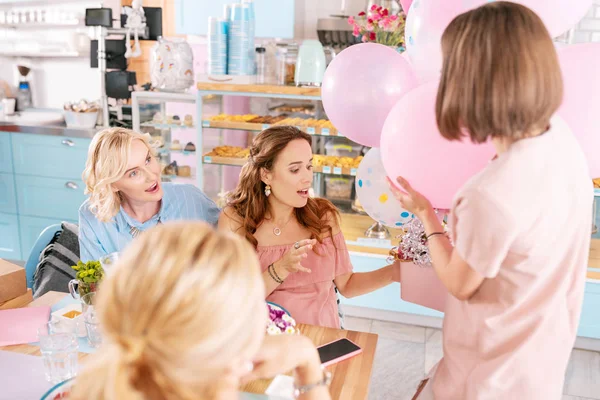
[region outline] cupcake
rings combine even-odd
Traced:
[[[193,125],[193,119],[192,115],[188,114],[184,117],[184,125],[188,127],[192,127]]]
[[[158,112],[156,112],[153,117],[153,118],[152,122],[158,124],[163,123],[163,117],[162,113]]]
[[[183,166],[179,166],[178,169],[177,175],[181,177],[190,177],[191,175],[191,167],[186,165],[181,165]]]
[[[189,152],[194,152],[196,151],[196,147],[192,142],[188,142],[184,148],[184,151]]]
[[[173,121],[172,123],[176,125],[180,125],[181,123],[180,117],[178,115],[174,115],[173,117]]]
[[[180,151],[182,150],[182,146],[179,140],[174,140],[171,144],[170,149],[173,151]]]

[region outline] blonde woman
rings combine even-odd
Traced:
[[[140,236],[123,254],[110,277],[104,282],[100,290],[97,307],[104,334],[103,346],[86,362],[85,369],[76,380],[71,398],[91,400],[115,399],[220,400],[237,399],[240,382],[292,370],[296,372],[296,386],[302,394],[297,398],[307,400],[330,399],[317,351],[308,338],[298,335],[285,335],[265,338],[267,314],[260,268],[253,248],[241,238],[229,233],[218,233],[207,224],[196,222],[180,222],[158,226]]]
[[[216,225],[220,209],[203,193],[192,185],[177,185],[169,183],[161,183],[161,169],[147,135],[121,128],[110,128],[97,133],[90,146],[86,166],[83,177],[89,199],[84,202],[79,211],[79,230],[80,258],[84,261],[97,260],[104,255],[120,251],[139,233],[160,223],[172,220],[202,220]]]

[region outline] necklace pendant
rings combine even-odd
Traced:
[[[140,233],[139,229],[136,229],[138,228],[132,226],[130,230],[130,233],[133,238],[136,238]]]
[[[273,232],[276,236],[280,236],[281,234],[281,229],[277,227],[276,226],[273,230]]]

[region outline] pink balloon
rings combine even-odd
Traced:
[[[420,86],[408,93],[394,106],[385,122],[381,139],[381,157],[387,174],[394,182],[397,175],[406,178],[415,189],[428,197],[434,207],[444,209],[450,209],[455,194],[472,176],[485,167],[495,154],[495,150],[491,142],[478,145],[466,138],[461,142],[447,140],[441,136],[437,127],[435,113],[435,104],[439,82],[431,82]]]
[[[400,0],[400,2],[402,9],[406,14],[410,8],[410,7],[413,2],[413,0]]]
[[[461,0],[415,0],[412,5],[407,15],[405,34],[407,52],[419,80],[422,83],[438,79],[441,71],[443,60],[441,46],[441,38],[444,31],[451,21],[464,10]]]
[[[592,5],[593,0],[510,0],[526,6],[536,12],[544,22],[552,37],[559,36],[573,27],[583,18]],[[493,1],[495,0],[462,0],[464,5],[465,11]]]
[[[558,49],[558,53],[563,75],[564,87],[564,96],[562,105],[557,113],[567,122],[576,138],[578,139],[587,158],[591,178],[600,177],[600,157],[598,153],[600,146],[600,77],[598,73],[600,69],[600,43],[584,43]]]
[[[341,133],[357,143],[373,147],[379,147],[382,127],[389,112],[396,102],[406,93],[417,85],[416,78],[408,62],[394,49],[383,45],[372,43],[365,43],[350,46],[335,57],[326,70],[323,80],[321,92],[324,109],[332,123]]]

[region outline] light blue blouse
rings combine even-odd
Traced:
[[[176,220],[203,220],[213,225],[217,223],[220,210],[213,201],[208,198],[202,191],[193,185],[183,184],[162,183],[164,194],[159,212],[145,223],[141,223],[130,216],[121,208],[117,215],[111,221],[104,223],[99,221],[89,209],[89,200],[85,201],[79,209],[79,234],[80,256],[82,261],[98,260],[101,256],[121,251],[134,239],[130,233],[130,226],[135,227],[141,231],[146,230],[156,225],[160,218],[161,223]]]

